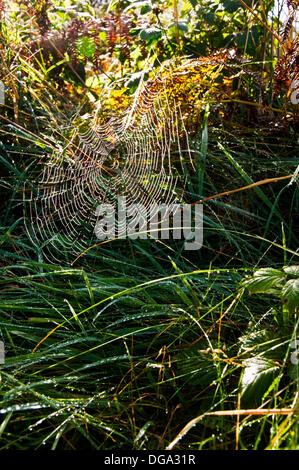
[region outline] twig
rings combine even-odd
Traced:
[[[252,416],[257,415],[261,416],[274,415],[290,415],[297,411],[295,408],[283,408],[281,409],[255,409],[239,410],[241,409],[233,410],[228,410],[218,411],[206,413],[195,418],[188,423],[176,437],[169,445],[165,450],[172,450],[177,443],[184,435],[188,433],[190,429],[198,423],[200,419],[201,419],[205,416]]]
[[[249,10],[258,21],[270,32],[272,36],[276,38],[281,46],[282,46],[282,42],[279,36],[269,27],[267,23],[266,23],[261,19],[259,17],[254,11],[253,9],[246,4],[243,0],[239,0],[245,8]]]
[[[194,203],[191,204],[193,205],[203,203],[207,201],[238,192],[253,188],[254,187],[270,183],[274,183],[282,180],[291,179],[293,176],[293,174],[287,176],[272,178],[264,179],[246,186],[232,190],[223,192],[212,196],[207,197]]]

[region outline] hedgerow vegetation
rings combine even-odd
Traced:
[[[0,340],[5,344],[5,361],[0,367],[0,449],[61,449],[78,450],[101,449],[253,450],[270,449],[298,449],[298,316],[299,294],[298,241],[295,215],[298,211],[298,144],[297,131],[299,73],[298,69],[297,0],[287,0],[279,9],[274,1],[222,0],[143,0],[79,1],[67,0],[0,1],[0,79],[6,101],[0,104],[0,194]],[[175,94],[187,116],[187,130],[195,157],[195,172],[187,179],[187,203],[202,201],[204,213],[203,247],[196,251],[186,251],[182,240],[113,240],[84,252],[76,261],[61,250],[54,260],[45,257],[43,247],[29,237],[32,220],[23,205],[29,190],[36,190],[30,175],[48,164],[50,156],[72,146],[73,128],[89,128],[94,121],[104,124],[112,117],[119,118],[133,104],[141,80],[150,88],[163,68],[183,71],[180,80],[169,85],[168,93]],[[221,71],[215,76],[215,63],[221,63]]]

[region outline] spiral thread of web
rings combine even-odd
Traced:
[[[92,126],[85,132],[76,131],[76,144],[68,146],[67,153],[53,155],[43,166],[42,173],[36,184],[36,191],[31,191],[30,196],[26,201],[29,205],[29,213],[27,227],[33,242],[41,248],[47,258],[52,261],[61,255],[61,251],[76,255],[92,244],[95,239],[94,228],[97,222],[96,207],[100,204],[109,203],[116,206],[118,196],[125,197],[129,215],[131,206],[138,203],[142,207],[148,208],[154,204],[164,203],[171,204],[178,200],[175,192],[178,176],[173,174],[171,159],[171,150],[174,144],[177,148],[179,140],[177,124],[179,119],[178,108],[174,102],[168,103],[166,108],[157,95],[145,86],[133,106],[120,119],[112,119],[104,126]],[[119,236],[125,233],[125,226],[119,226]]]
[[[73,258],[97,242],[95,228],[98,219],[96,208],[104,204],[116,207],[119,197],[125,198],[128,215],[133,217],[136,203],[148,213],[150,208],[164,204],[170,207],[183,201],[185,180],[184,167],[194,168],[189,142],[181,107],[174,94],[168,92],[169,79],[174,83],[185,68],[181,66],[175,75],[170,69],[166,74],[159,72],[152,81],[141,85],[137,91],[132,105],[119,117],[114,117],[104,124],[91,123],[87,130],[82,131],[75,129],[74,137],[65,151],[47,157],[40,175],[33,184],[35,189],[25,193],[25,206],[29,207],[26,213],[27,229],[32,242],[44,253],[45,258],[51,262],[61,259],[62,252]],[[118,237],[122,237],[127,232],[123,221],[118,228]],[[141,209],[136,216],[142,220],[145,216]],[[215,65],[220,65],[216,60]]]

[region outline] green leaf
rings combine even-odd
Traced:
[[[242,284],[252,293],[267,293],[277,295],[279,295],[282,287],[282,282],[284,278],[284,273],[279,270],[272,268],[262,268],[254,273],[252,277],[244,280]]]
[[[228,13],[232,13],[236,11],[240,8],[242,8],[242,4],[237,0],[225,0],[221,2],[224,8]]]
[[[140,34],[140,38],[143,40],[148,41],[161,38],[162,34],[161,30],[155,27],[150,27],[152,28],[143,29]]]
[[[290,279],[283,288],[282,292],[283,296],[283,302],[285,306],[286,306],[290,313],[294,313],[297,308],[298,310],[299,302],[299,279]]]
[[[93,39],[88,37],[80,37],[76,43],[79,53],[85,57],[89,58],[93,56],[94,55],[96,51],[96,47],[95,43]]]
[[[141,72],[137,72],[130,75],[128,79],[125,83],[125,87],[126,87],[131,91],[129,92],[135,91],[139,84],[143,76],[143,71]]]
[[[254,330],[247,333],[239,338],[239,341],[241,345],[241,352],[254,350],[255,355],[263,356],[263,358],[271,359],[273,360],[282,361],[286,352],[287,344],[287,338],[284,337],[284,331],[280,329],[272,331],[266,328],[265,329],[255,328]]]
[[[134,9],[146,7],[150,7],[150,10],[147,11],[150,11],[152,9],[151,6],[150,2],[146,0],[142,0],[134,2],[136,1],[131,2],[132,4],[128,6],[125,10],[125,11]]]
[[[295,266],[291,266],[283,267],[283,271],[289,275],[294,277],[299,278],[299,266],[297,265],[293,265]]]
[[[143,30],[142,28],[132,28],[129,33],[130,36],[135,36],[139,34],[140,35]]]
[[[215,24],[215,12],[213,11],[209,11],[209,12],[204,14],[203,16],[205,21],[206,21],[207,24],[211,26]]]
[[[169,30],[176,29],[177,29],[184,32],[188,32],[188,24],[185,22],[172,22],[168,27]]]
[[[99,38],[103,41],[106,41],[107,37],[107,35],[105,31],[101,31],[99,34]]]
[[[267,391],[273,381],[276,377],[280,367],[272,361],[268,359],[260,357],[254,357],[245,361],[245,367],[242,373],[240,381],[241,391],[242,406],[260,406],[264,395]]]

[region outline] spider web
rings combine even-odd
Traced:
[[[47,157],[38,176],[34,174],[30,188],[25,191],[26,227],[32,241],[50,262],[59,261],[64,254],[69,260],[99,242],[94,232],[97,222],[96,207],[107,203],[116,207],[119,196],[125,197],[128,215],[134,215],[134,205],[139,204],[147,210],[154,205],[166,204],[170,207],[183,202],[186,179],[186,167],[194,170],[185,123],[180,103],[175,94],[167,92],[169,81],[175,83],[186,64],[174,73],[171,69],[162,70],[150,81],[141,84],[135,93],[134,102],[121,116],[113,117],[106,123],[100,125],[94,120],[86,130],[74,129],[74,134],[66,149]],[[118,227],[120,236],[125,233],[125,226]]]

